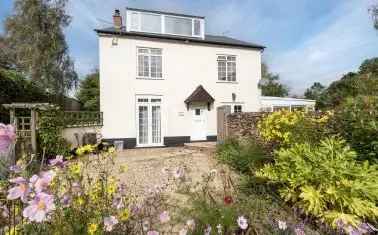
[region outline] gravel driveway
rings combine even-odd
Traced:
[[[216,162],[214,158],[214,152],[215,148],[208,148],[204,150],[198,148],[188,147],[171,147],[167,148],[158,148],[130,149],[119,152],[116,158],[116,164],[126,164],[128,169],[125,173],[118,175],[121,181],[127,184],[136,195],[143,195],[156,186],[160,186],[167,178],[167,174],[163,171],[166,169],[173,171],[179,167],[184,168],[187,175],[195,182],[200,181],[203,174],[208,173],[213,169],[217,168]]]

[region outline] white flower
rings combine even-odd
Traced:
[[[109,232],[113,230],[113,225],[114,227],[117,223],[118,225],[118,220],[113,216],[108,216],[110,217],[106,217],[105,216],[104,221],[105,230]]]
[[[287,225],[285,221],[278,220],[278,226],[280,230],[286,230],[287,229]]]
[[[222,234],[222,226],[223,225],[219,224],[216,226],[218,234]]]
[[[243,230],[247,229],[248,228],[248,224],[247,220],[244,216],[240,216],[239,218],[238,216],[237,222],[239,227]]]
[[[145,221],[142,223],[143,231],[145,231],[149,230],[149,222],[147,221]]]
[[[188,230],[184,228],[179,231],[179,235],[186,235],[188,231],[186,231]]]
[[[210,235],[211,233],[211,231],[212,229],[210,225],[207,225],[207,227],[204,231],[204,235]]]
[[[211,175],[215,175],[217,172],[217,170],[216,169],[212,169],[210,172]]]
[[[192,219],[188,220],[187,220],[186,224],[189,229],[194,230],[195,226],[195,221]]]

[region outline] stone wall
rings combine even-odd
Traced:
[[[244,138],[247,137],[251,137],[257,139],[258,139],[258,132],[257,125],[259,121],[263,118],[264,114],[265,113],[259,112],[248,112],[242,113],[244,112],[240,113],[233,113],[227,114],[226,119],[227,133],[227,137],[235,137],[239,138],[240,137]]]

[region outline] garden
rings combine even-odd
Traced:
[[[228,139],[224,144],[218,145],[215,156],[219,166],[203,174],[200,178],[193,181],[185,165],[163,169],[165,177],[160,184],[151,187],[145,195],[135,195],[128,184],[120,181],[117,176],[128,170],[128,165],[115,162],[118,155],[113,146],[102,143],[82,146],[70,151],[64,149],[55,129],[42,129],[41,141],[46,157],[35,157],[25,154],[19,158],[15,164],[8,167],[1,182],[0,228],[3,234],[167,234],[372,234],[377,233],[378,171],[377,155],[378,151],[378,99],[373,96],[358,96],[345,102],[332,111],[319,113],[310,113],[281,111],[268,114],[258,123],[259,140],[252,138]],[[0,124],[0,149],[3,156],[7,155],[16,140],[16,134],[13,126]],[[175,196],[167,192],[173,188]],[[47,118],[45,123],[56,123]],[[53,144],[55,138],[58,144]]]

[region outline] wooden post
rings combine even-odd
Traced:
[[[10,108],[10,124],[15,125],[15,109],[14,108]]]
[[[37,145],[36,128],[36,111],[33,109],[31,109],[31,139],[32,151],[35,155],[37,152]]]

